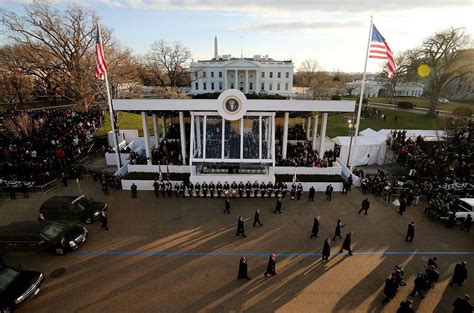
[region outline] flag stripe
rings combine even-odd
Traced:
[[[108,70],[104,55],[103,48],[102,40],[100,32],[99,27],[97,27],[96,47],[96,51],[95,55],[96,57],[96,77],[102,80],[104,79],[104,76],[107,70]]]
[[[372,27],[372,35],[370,44],[369,55],[368,57],[371,58],[387,60],[387,70],[388,68],[387,74],[389,78],[393,77],[395,75],[396,63],[392,52],[389,46],[384,37],[380,34],[374,24]]]

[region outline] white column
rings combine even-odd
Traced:
[[[248,93],[249,87],[249,81],[248,70],[245,70],[245,80],[244,93]]]
[[[259,119],[259,160],[263,159],[262,158],[262,117],[260,114]]]
[[[190,139],[190,151],[189,162],[190,168],[192,167],[192,163],[194,156],[194,114],[191,110],[191,117],[190,115],[191,120]],[[193,172],[191,171],[190,171],[191,173]]]
[[[226,119],[222,118],[222,122],[221,139],[221,159],[224,159],[225,157],[225,120]]]
[[[206,139],[207,141],[206,134],[207,119],[207,115],[204,115],[203,124],[203,156],[204,160],[206,157]]]
[[[201,131],[201,123],[200,121],[202,117],[200,116],[196,116],[196,127],[195,125],[196,130],[197,142],[198,158],[203,158],[202,148]]]
[[[309,141],[311,137],[311,116],[309,116],[308,118],[307,116],[307,121],[306,125],[307,123],[306,129],[307,141]]]
[[[240,158],[242,161],[243,157],[243,151],[244,141],[243,130],[244,132],[243,118],[242,118],[238,121],[240,121]]]
[[[275,136],[276,130],[275,117],[275,113],[273,113],[272,118],[272,144],[272,151],[273,167],[275,167],[276,156],[275,153]]]
[[[143,129],[145,144],[146,156],[147,160],[147,164],[150,165],[152,164],[151,159],[151,155],[149,137],[149,132],[147,120],[147,116],[145,112],[141,112],[142,118]]]
[[[316,144],[318,128],[319,116],[319,114],[316,114],[314,117],[313,133],[312,144],[312,149],[315,150],[316,150]]]
[[[235,82],[234,88],[239,90],[238,81],[238,70],[234,70]]]
[[[258,94],[260,92],[259,77],[260,73],[257,69],[255,72],[255,82],[254,91]]]
[[[286,159],[287,155],[287,151],[288,133],[289,116],[289,112],[285,112],[284,119],[284,131],[283,135],[282,154],[282,158],[285,159]]]
[[[158,132],[158,127],[157,114],[155,113],[153,113],[152,116],[153,125],[155,141],[155,148],[158,148],[160,140],[159,141]]]
[[[161,116],[162,132],[162,138],[164,139],[166,135],[166,130],[165,119],[164,115]]]
[[[323,116],[321,130],[320,149],[319,153],[320,157],[322,157],[324,156],[325,148],[325,143],[326,131],[327,123],[328,113],[323,113]]]
[[[186,148],[185,133],[184,114],[181,110],[179,113],[180,132],[181,148],[182,158],[182,162],[184,166],[186,163],[185,158],[186,160]]]
[[[228,74],[226,69],[223,70],[224,79],[224,83],[223,90],[227,90],[228,89],[228,85],[227,87],[228,83],[227,81],[228,79],[227,74]]]

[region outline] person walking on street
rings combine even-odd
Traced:
[[[320,217],[318,216],[315,218],[314,219],[311,234],[310,238],[316,238],[318,237],[320,221]]]
[[[326,193],[326,199],[329,201],[331,201],[332,197],[333,188],[332,184],[329,184],[326,189],[325,195]]]
[[[413,301],[409,299],[400,302],[400,305],[396,312],[397,313],[415,313],[415,309],[413,307]]]
[[[310,201],[314,202],[315,190],[316,189],[312,186],[309,190],[309,196],[308,201]]]
[[[132,183],[131,187],[132,199],[138,198],[137,197],[137,186],[134,184],[136,183]]]
[[[345,250],[349,252],[349,255],[353,256],[352,255],[351,246],[351,242],[352,232],[350,232],[346,234],[344,241],[340,250],[339,253],[343,253],[343,250]]]
[[[322,251],[322,260],[327,262],[330,256],[330,239],[328,238],[325,239]]]
[[[408,226],[407,232],[405,240],[407,242],[412,242],[415,234],[415,222],[411,222]]]
[[[154,191],[155,195],[155,198],[158,198],[159,196],[159,188],[160,186],[157,180],[155,180],[153,184]]]
[[[462,286],[464,282],[467,278],[468,273],[467,268],[467,262],[462,262],[464,263],[458,263],[456,264],[452,280],[450,283],[450,286],[453,286],[455,284],[459,286]]]
[[[29,198],[28,189],[28,187],[23,181],[20,186],[20,190],[21,190],[23,194],[23,198]]]
[[[236,237],[237,235],[238,237],[241,233],[243,237],[248,237],[245,235],[244,228],[244,224],[243,217],[241,216],[239,216],[237,227]]]
[[[452,304],[454,307],[453,313],[472,313],[473,311],[473,306],[470,300],[470,296],[467,294],[465,294],[464,298],[459,297],[455,300],[453,304]]]
[[[412,292],[409,294],[412,296],[416,296],[418,293],[422,299],[425,298],[424,292],[427,288],[426,283],[426,281],[422,274],[423,273],[417,273],[417,276],[414,281],[414,288]]]
[[[230,210],[231,206],[229,198],[226,198],[225,203],[225,208],[224,213],[226,213],[231,214]]]
[[[61,179],[64,187],[67,187],[68,185],[67,177],[65,173],[63,173],[65,172],[61,173]]]
[[[108,195],[109,193],[107,180],[104,178],[102,181],[102,190],[104,193],[104,195]]]
[[[438,268],[437,263],[437,258],[435,257],[431,257],[433,258],[429,258],[428,261],[427,265],[429,266],[433,266],[435,270],[436,269]]]
[[[105,207],[101,212],[99,216],[100,221],[101,225],[100,228],[102,229],[106,229],[104,230],[109,231],[108,226],[108,220],[107,211],[107,207]]]
[[[276,258],[275,254],[272,254],[269,258],[266,270],[264,274],[265,277],[267,277],[267,275],[277,275],[276,270],[276,262],[275,260]]]
[[[242,256],[239,263],[238,278],[238,280],[242,279],[246,279],[248,280],[252,279],[248,276],[248,266],[246,258],[243,256]]]
[[[300,200],[301,196],[303,192],[303,187],[301,183],[299,183],[297,187],[297,200]]]
[[[367,197],[362,201],[361,208],[358,213],[360,215],[361,212],[364,211],[365,211],[365,215],[369,214],[367,212],[370,206],[370,203]]]
[[[342,239],[341,232],[341,228],[345,227],[346,226],[342,224],[342,220],[340,219],[338,219],[335,231],[335,234],[333,238],[333,242],[338,236],[341,240]]]
[[[282,213],[281,209],[282,205],[281,198],[280,196],[277,200],[276,207],[274,211],[273,212],[274,214],[278,212],[281,214]]]
[[[399,212],[397,213],[402,216],[404,212],[405,212],[407,207],[407,203],[405,198],[401,198],[400,201]]]
[[[260,217],[260,209],[257,209],[255,213],[254,218],[253,226],[257,226],[256,225],[258,222],[259,226],[263,226],[263,224],[261,224]]]
[[[466,232],[469,232],[471,227],[472,222],[472,218],[471,214],[468,214],[466,220],[465,220],[461,229],[462,230],[466,229]]]

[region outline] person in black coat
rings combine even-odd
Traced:
[[[473,306],[471,302],[470,301],[470,296],[466,294],[465,294],[464,298],[458,297],[453,303],[454,308],[453,313],[472,313],[473,311]]]
[[[137,198],[137,187],[133,182],[131,186],[132,199],[135,198]]]
[[[236,237],[237,235],[238,237],[241,233],[243,237],[248,237],[245,235],[244,228],[244,224],[243,217],[241,216],[239,216],[237,227]]]
[[[316,189],[312,186],[309,190],[309,196],[308,201],[310,201],[314,202],[315,190]]]
[[[414,281],[414,288],[412,292],[410,294],[411,296],[415,296],[418,294],[420,295],[422,299],[425,297],[424,292],[427,288],[426,280],[425,279],[421,273],[418,273],[417,276]]]
[[[407,234],[405,240],[407,242],[412,242],[415,234],[415,222],[410,222],[412,223],[408,224]]]
[[[267,277],[267,275],[277,275],[276,271],[276,267],[275,254],[272,254],[269,258],[266,270],[264,274],[265,277]]]
[[[274,214],[278,212],[281,213],[282,213],[281,209],[282,205],[281,198],[280,196],[277,201],[275,210],[273,212]]]
[[[330,256],[330,240],[328,237],[324,242],[323,248],[322,251],[322,260],[327,262]]]
[[[226,213],[231,214],[230,210],[231,206],[229,198],[226,198],[225,203],[225,208],[224,213]]]
[[[459,286],[462,286],[464,282],[467,278],[468,271],[467,270],[467,263],[465,262],[461,263],[456,264],[452,280],[450,283],[450,286],[453,286],[455,284]]]
[[[241,181],[238,186],[239,197],[242,198],[243,196],[245,187],[242,181]]]
[[[255,213],[254,218],[253,226],[257,226],[256,225],[258,222],[259,226],[263,226],[263,224],[261,224],[260,217],[260,209],[257,209]]]
[[[428,261],[427,265],[429,266],[433,266],[436,270],[437,268],[437,258],[435,257],[431,257],[433,258],[429,258]]]
[[[340,250],[339,253],[342,253],[344,249],[345,250],[349,252],[349,255],[352,255],[351,246],[351,240],[352,232],[350,232],[346,234],[344,241]]]
[[[401,198],[400,201],[399,211],[399,215],[403,215],[403,214],[406,210],[407,206],[407,202],[406,202],[405,198]]]
[[[221,195],[223,188],[222,184],[219,181],[216,186],[217,194],[218,198],[221,198]]]
[[[398,282],[396,281],[395,274],[392,273],[391,277],[386,279],[384,287],[384,292],[385,298],[383,301],[384,304],[388,303],[391,300],[395,297],[397,292],[398,286]]]
[[[108,219],[107,210],[105,207],[101,212],[99,216],[99,219],[101,224],[100,228],[102,229],[106,229],[104,230],[109,231],[108,226]]]
[[[415,313],[415,310],[413,306],[413,301],[409,299],[400,302],[400,305],[396,312],[397,313]]]
[[[198,181],[195,185],[195,186],[196,195],[199,199],[200,197],[201,186]]]
[[[160,190],[163,198],[165,198],[166,192],[166,184],[163,182],[161,182],[160,185]]]
[[[207,198],[208,188],[208,186],[206,182],[205,181],[202,185],[202,189],[204,198]]]
[[[303,187],[301,183],[299,183],[297,187],[297,200],[300,200],[301,196],[303,192]]]
[[[246,193],[246,197],[249,198],[250,198],[251,190],[252,190],[252,186],[250,182],[251,181],[248,181],[245,186]]]
[[[335,240],[337,236],[338,237],[341,239],[342,239],[341,232],[341,228],[345,227],[346,226],[342,224],[342,220],[340,219],[338,219],[335,231],[335,236],[334,234],[333,240]]]
[[[369,214],[367,212],[370,206],[370,202],[369,202],[368,198],[366,198],[362,201],[361,208],[358,213],[360,215],[361,212],[364,211],[365,211],[365,215]]]
[[[155,180],[153,184],[153,186],[156,199],[157,198],[159,197],[159,186],[160,186],[157,180]]]
[[[215,185],[212,181],[209,185],[209,189],[211,198],[214,198],[214,194],[216,186]]]
[[[241,257],[239,264],[238,276],[238,280],[242,279],[246,279],[248,280],[252,279],[248,276],[248,266],[246,258],[244,257],[245,256]]]
[[[461,229],[462,230],[466,229],[466,232],[469,232],[472,224],[472,218],[471,214],[468,214],[466,219],[465,220]]]
[[[332,184],[329,184],[326,189],[325,193],[326,195],[326,199],[329,201],[331,201],[332,197],[333,188]]]
[[[260,187],[261,197],[264,198],[265,196],[266,188],[266,186],[263,181],[260,185]]]
[[[320,217],[318,216],[315,218],[314,219],[311,234],[310,238],[316,238],[318,237],[320,221]]]

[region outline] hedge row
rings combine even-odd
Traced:
[[[408,101],[399,101],[401,102],[396,102],[397,107],[401,108],[410,109],[414,108],[414,104],[412,102]]]

